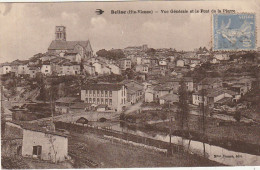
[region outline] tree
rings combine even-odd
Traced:
[[[47,134],[47,135],[49,138],[50,145],[50,149],[49,156],[52,157],[51,154],[52,156],[51,149],[53,151],[54,157],[54,163],[57,163],[57,152],[54,144],[56,140],[56,138],[53,138],[55,137],[51,134]]]
[[[128,68],[127,68],[123,74],[123,75],[127,76],[127,79],[133,79],[135,75],[133,70],[132,70]]]
[[[163,121],[165,121],[167,119],[167,115],[164,111],[163,114],[162,112],[160,116]]]
[[[187,90],[186,89],[186,85],[184,81],[182,80],[181,79],[179,90],[178,89],[179,99],[178,106],[177,119],[179,122],[181,130],[185,129],[184,128],[185,123],[189,131],[189,126],[188,121],[189,113],[188,96]]]
[[[241,118],[241,112],[240,111],[236,111],[234,115],[234,119],[238,122],[240,122]]]
[[[154,48],[149,48],[145,53],[149,55],[153,55],[151,56],[155,55],[156,51]]]
[[[109,59],[109,60],[113,59],[111,60],[117,60],[125,57],[125,56],[122,50],[120,49],[113,49],[108,51],[104,49],[100,50],[96,52],[97,56]]]

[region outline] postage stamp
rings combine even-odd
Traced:
[[[241,14],[214,14],[213,17],[213,50],[254,50],[256,47],[256,33],[255,14],[247,13],[243,13]]]

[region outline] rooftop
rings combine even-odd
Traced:
[[[168,101],[174,102],[178,102],[179,98],[180,97],[176,94],[167,94],[158,98],[161,99]]]
[[[108,90],[117,91],[121,89],[123,85],[124,84],[114,84],[104,83],[100,84],[96,83],[98,84],[90,84],[86,85],[81,89],[86,90]]]
[[[167,91],[172,90],[172,87],[163,85],[158,85],[153,89],[156,91]]]
[[[222,81],[222,79],[220,78],[205,78],[199,83],[202,84],[208,84],[217,83],[221,83]]]
[[[92,105],[89,103],[78,102],[70,106],[71,109],[86,109],[84,108],[88,107]]]
[[[49,50],[73,50],[76,45],[80,45],[84,47],[86,47],[91,43],[88,41],[63,41],[56,40],[52,41],[48,49]]]
[[[41,132],[46,134],[50,134],[64,137],[67,137],[67,135],[63,133],[55,131],[51,131],[46,128],[40,127],[38,124],[34,123],[29,123],[18,121],[11,121],[9,122],[19,126],[23,129],[32,131]]]

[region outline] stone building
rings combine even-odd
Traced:
[[[108,105],[109,108],[116,111],[121,111],[123,108],[127,103],[127,90],[125,85],[119,84],[108,84],[102,83],[104,84],[93,84],[87,85],[84,87],[82,87],[81,94],[81,100],[85,102],[85,103],[89,103],[98,105],[100,104],[104,104]]]
[[[48,52],[51,54],[59,54],[60,56],[64,56],[64,54],[69,53],[76,53],[80,55],[80,60],[85,60],[90,58],[93,57],[93,51],[89,40],[85,41],[67,41],[66,38],[66,27],[64,26],[56,26],[55,35],[55,40],[53,40],[48,48]]]

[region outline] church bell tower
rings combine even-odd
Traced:
[[[56,26],[55,35],[55,40],[66,41],[66,27],[64,26]]]

